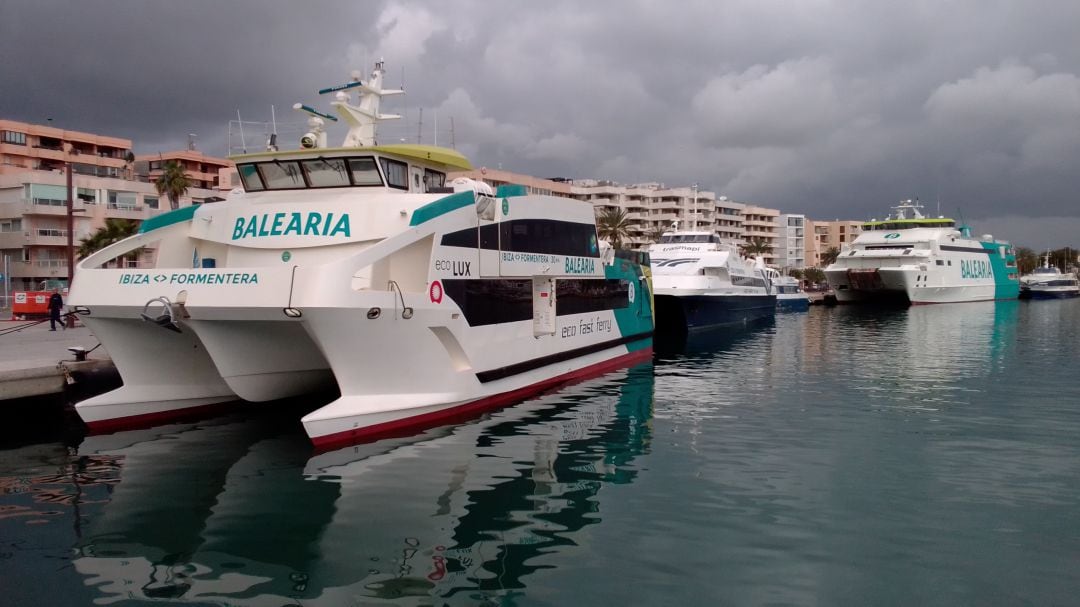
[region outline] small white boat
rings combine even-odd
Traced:
[[[125,383],[121,388],[76,404],[77,413],[95,431],[149,424],[235,399],[261,402],[336,388],[341,397],[302,418],[306,432],[319,447],[330,447],[501,406],[558,384],[651,358],[653,325],[650,286],[644,256],[621,256],[598,242],[591,203],[528,193],[523,186],[491,187],[468,179],[446,180],[447,172],[472,168],[456,150],[424,145],[376,144],[376,123],[398,117],[379,113],[381,97],[402,92],[382,88],[384,70],[380,61],[370,77],[319,91],[336,95],[332,105],[349,128],[341,148],[326,147],[325,121],[337,119],[300,104],[295,107],[311,115],[299,150],[262,152],[234,157],[242,184],[222,202],[183,208],[145,221],[135,236],[93,254],[78,264],[69,302],[107,348]],[[107,262],[143,246],[157,250],[154,268],[111,269]]]
[[[777,298],[770,285],[763,261],[743,258],[736,247],[723,243],[715,233],[691,230],[669,232],[662,235],[658,243],[651,245],[650,252],[655,292],[657,331],[692,332],[706,329],[743,324],[775,316]]]
[[[804,312],[809,310],[810,304],[810,298],[801,287],[801,281],[794,277],[783,275],[777,270],[773,268],[767,268],[766,272],[777,298],[777,311]]]
[[[1075,273],[1064,273],[1058,268],[1050,264],[1048,253],[1044,258],[1043,265],[1034,269],[1032,273],[1021,276],[1019,295],[1021,299],[1051,299],[1070,298],[1080,296],[1080,281]]]

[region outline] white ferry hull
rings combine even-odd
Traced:
[[[305,430],[318,450],[328,450],[361,441],[391,436],[417,428],[445,423],[473,416],[479,412],[501,407],[556,387],[650,360],[652,355],[652,347],[631,351],[622,346],[578,360],[549,366],[535,372],[481,387],[470,392],[452,393],[444,392],[346,395],[302,418]]]
[[[995,300],[997,288],[992,280],[982,284],[944,285],[933,285],[942,280],[934,280],[933,274],[916,267],[907,268],[879,268],[875,270],[876,276],[871,280],[853,281],[846,269],[832,270],[826,271],[826,275],[839,303],[857,303],[886,302],[909,303],[913,305],[943,303],[954,303]],[[924,281],[923,276],[929,277]]]
[[[106,344],[114,364],[123,371],[125,385],[112,391],[78,403],[75,408],[91,431],[102,432],[135,425],[148,425],[165,418],[195,413],[209,405],[236,400],[236,395],[222,379],[203,345],[194,334],[168,331],[137,319],[109,318],[86,316],[84,321],[94,334]]]

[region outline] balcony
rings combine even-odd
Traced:
[[[65,216],[67,213],[66,200],[61,200],[41,198],[35,198],[33,199],[21,199],[22,205],[20,214],[27,215],[36,215]],[[84,205],[81,201],[73,201],[73,208],[75,212],[80,212],[86,209]]]
[[[15,261],[9,262],[9,268],[12,278],[67,278],[67,264],[66,260],[53,260],[38,260],[29,262],[21,261]]]
[[[145,206],[137,205],[129,205],[113,203],[108,203],[107,208],[106,217],[111,218],[119,218],[140,220],[148,217]]]

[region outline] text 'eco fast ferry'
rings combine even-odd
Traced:
[[[370,79],[320,91],[336,93],[334,106],[350,128],[342,148],[326,148],[323,120],[335,118],[300,105],[312,116],[302,150],[265,152],[234,157],[243,185],[222,202],[179,210],[145,221],[137,235],[87,257],[78,267],[69,302],[106,346],[125,383],[121,388],[77,404],[77,411],[93,430],[142,425],[200,407],[237,399],[260,402],[336,387],[341,397],[302,418],[305,429],[317,445],[330,446],[504,404],[559,383],[650,358],[652,346],[651,286],[640,256],[624,255],[598,243],[592,205],[582,201],[526,194],[520,186],[506,186],[493,194],[487,185],[467,179],[446,180],[446,172],[471,168],[467,160],[454,150],[422,145],[376,145],[375,124],[392,116],[378,114],[380,97],[399,91],[382,90],[383,67],[378,63]],[[107,262],[141,247],[156,249],[156,266],[148,269],[110,269]],[[357,106],[349,96],[353,88],[362,93]]]
[[[1013,248],[1008,242],[994,240],[989,234],[974,239],[968,226],[957,226],[953,219],[924,217],[917,202],[908,200],[893,208],[896,214],[883,221],[871,221],[862,225],[862,232],[850,245],[841,250],[835,262],[825,269],[827,281],[841,303],[884,301],[919,304],[1015,299],[1019,291],[1018,273]]]

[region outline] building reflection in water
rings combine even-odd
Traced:
[[[223,418],[202,424],[89,438],[79,449],[81,456],[113,462],[105,479],[111,494],[84,514],[74,565],[99,605],[131,599],[238,605],[336,605],[387,601],[408,604],[441,601],[472,604],[497,600],[527,586],[529,574],[539,569],[541,556],[575,548],[585,527],[602,523],[604,485],[633,482],[640,469],[639,457],[648,452],[653,401],[652,364],[612,373],[503,410],[471,423],[432,429],[412,437],[380,441],[309,458],[310,446],[295,426],[258,418]]]

